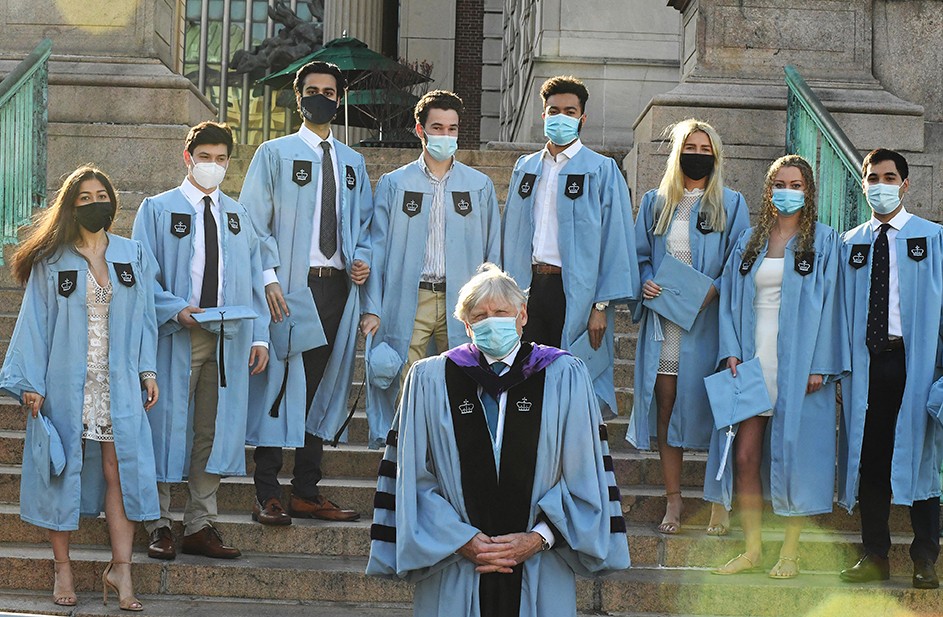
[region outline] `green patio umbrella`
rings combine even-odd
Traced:
[[[330,41],[320,49],[294,62],[280,71],[269,75],[257,81],[256,85],[266,85],[279,89],[291,83],[297,70],[309,62],[316,61],[330,62],[338,66],[347,79],[348,93],[344,100],[345,140],[346,142],[350,116],[349,105],[375,104],[379,99],[395,106],[413,105],[419,99],[401,87],[428,82],[430,78],[398,62],[369,49],[365,43],[353,37],[342,37]],[[360,109],[362,117],[377,120]],[[387,91],[382,99],[376,94],[382,91]]]

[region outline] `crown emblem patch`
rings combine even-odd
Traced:
[[[526,413],[530,411],[532,406],[532,402],[525,397],[516,402],[517,410],[522,413]]]
[[[463,403],[459,406],[459,410],[463,416],[464,415],[471,414],[475,408],[474,404],[469,401],[468,399],[464,399]]]

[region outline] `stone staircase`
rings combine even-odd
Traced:
[[[840,584],[836,573],[856,556],[858,519],[838,510],[812,519],[800,547],[803,575],[792,581],[770,581],[763,572],[732,577],[712,576],[708,571],[742,550],[742,536],[736,528],[728,538],[715,538],[704,535],[710,507],[700,498],[707,457],[702,454],[689,455],[684,468],[684,532],[665,537],[654,530],[663,513],[661,468],[656,453],[636,451],[624,439],[631,404],[636,330],[625,311],[616,314],[616,379],[620,416],[609,423],[610,444],[622,495],[634,568],[601,580],[579,580],[577,605],[581,614],[611,614],[626,617],[688,616],[873,615],[943,615],[941,593],[910,588],[909,521],[906,509],[893,507],[892,579],[889,583],[851,587]],[[244,557],[230,562],[182,555],[170,563],[147,559],[145,533],[139,527],[135,541],[135,586],[148,615],[214,615],[255,616],[261,611],[290,616],[315,614],[332,617],[404,617],[410,614],[411,586],[365,577],[376,470],[382,453],[366,449],[367,428],[362,401],[349,430],[349,445],[325,449],[323,492],[329,498],[363,513],[363,519],[355,524],[297,520],[288,528],[268,528],[251,521],[249,513],[254,496],[251,478],[225,478],[219,491],[220,528],[227,541],[243,550]],[[115,604],[103,608],[97,596],[101,573],[110,556],[105,519],[83,519],[80,530],[74,533],[72,557],[79,599],[77,609],[54,608],[49,599],[54,577],[45,531],[22,522],[18,515],[25,415],[13,400],[0,400],[0,610],[65,615],[117,614]],[[503,203],[510,169],[520,152],[462,152],[462,159],[491,174]],[[5,267],[0,272],[0,344],[4,353],[22,297]],[[418,156],[413,151],[370,151],[368,170],[372,179]],[[776,559],[782,538],[782,522],[767,512],[763,567],[768,569]],[[237,196],[252,150],[238,147],[224,190]],[[113,231],[126,235],[144,193],[127,191],[121,195],[123,210]],[[183,485],[174,488],[172,499],[177,535],[185,494]],[[355,394],[363,375],[360,355],[351,394]],[[252,473],[252,447],[246,447],[247,468]],[[286,469],[292,469],[293,454],[286,450]]]

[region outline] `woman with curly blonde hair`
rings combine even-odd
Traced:
[[[729,510],[735,488],[746,548],[714,573],[731,574],[752,570],[760,564],[762,546],[761,521],[763,500],[761,470],[769,469],[768,484],[775,514],[786,517],[785,538],[778,561],[769,572],[770,578],[793,578],[799,574],[798,541],[804,517],[831,511],[835,476],[835,384],[850,368],[850,350],[838,293],[838,233],[817,221],[816,189],[812,168],[803,158],[792,154],[776,160],[768,170],[758,224],[742,234],[724,270],[720,307],[720,340],[719,363],[736,376],[739,363],[758,357],[773,409],[741,422],[733,443],[733,463],[722,464],[725,433],[715,430],[710,443],[704,498]]]
[[[713,371],[718,342],[716,301],[723,267],[738,236],[749,224],[748,208],[742,195],[723,185],[723,147],[719,135],[708,123],[690,118],[669,128],[671,148],[659,188],[644,194],[636,223],[636,244],[644,299],[652,299],[661,293],[661,288],[651,280],[668,254],[715,281],[702,301],[694,324],[688,331],[639,304],[634,318],[641,323],[636,355],[634,407],[626,437],[637,448],[649,449],[652,437],[656,437],[662,466],[667,504],[665,515],[658,529],[661,533],[674,534],[681,530],[681,468],[685,449],[708,449],[712,422],[703,379]],[[728,517],[724,508],[713,508],[708,534],[723,535],[727,533]]]

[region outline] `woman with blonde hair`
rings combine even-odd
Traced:
[[[149,267],[140,243],[108,233],[116,212],[117,196],[107,175],[87,165],[69,174],[51,207],[42,213],[27,239],[17,248],[12,261],[13,275],[27,288],[0,375],[0,388],[18,398],[28,412],[21,480],[20,516],[24,521],[48,529],[55,562],[54,603],[71,607],[77,604],[69,555],[70,533],[78,528],[80,514],[96,516],[104,509],[111,539],[112,559],[102,576],[106,604],[109,588],[117,593],[121,610],[141,611],[143,606],[134,596],[130,569],[134,522],[158,518],[159,510],[151,434],[144,412],[157,402],[156,365],[156,319]],[[47,443],[62,445],[43,450]]]
[[[752,570],[760,564],[762,545],[761,531],[762,501],[761,465],[766,473],[774,512],[785,518],[785,539],[777,562],[769,572],[770,578],[793,578],[799,574],[798,542],[804,516],[831,512],[835,480],[836,434],[835,384],[850,368],[850,348],[840,301],[838,235],[832,228],[817,222],[816,191],[812,168],[803,158],[792,154],[774,161],[767,173],[759,222],[740,237],[724,270],[720,309],[720,336],[719,363],[736,377],[738,364],[758,357],[773,409],[741,422],[733,443],[733,461],[723,465],[723,472],[718,476],[724,450],[724,431],[713,431],[705,480],[705,499],[729,509],[735,488],[746,548],[714,573],[731,574]]]
[[[689,119],[670,127],[671,149],[659,188],[646,193],[642,199],[636,223],[636,240],[643,299],[653,299],[661,293],[661,287],[652,281],[667,254],[714,280],[702,302],[693,325],[688,332],[639,303],[634,318],[641,323],[636,355],[634,408],[626,438],[637,448],[649,450],[651,437],[656,437],[662,466],[667,504],[665,516],[658,530],[669,535],[681,530],[681,470],[684,449],[707,449],[710,441],[712,422],[703,379],[714,371],[718,343],[716,299],[720,290],[720,275],[738,235],[750,225],[748,207],[742,195],[723,185],[723,145],[715,129],[705,122]],[[728,520],[726,510],[716,507],[707,533],[718,535],[727,534]]]

